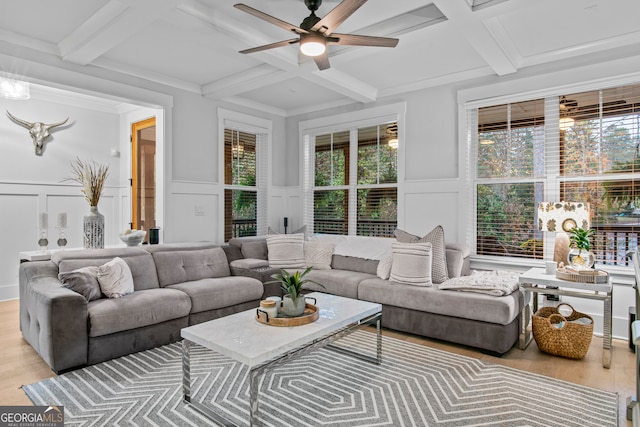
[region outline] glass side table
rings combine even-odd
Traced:
[[[559,279],[553,274],[546,274],[545,268],[531,268],[520,276],[519,281],[525,293],[525,301],[533,300],[533,312],[529,303],[524,305],[521,318],[521,330],[519,342],[519,348],[525,350],[532,338],[531,331],[531,316],[538,310],[538,293],[576,297],[603,301],[603,345],[602,366],[609,369],[611,363],[612,335],[612,310],[613,288],[610,278],[608,283],[596,284],[570,281]]]

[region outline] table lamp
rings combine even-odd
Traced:
[[[553,260],[559,263],[568,264],[568,257],[570,242],[567,232],[576,227],[589,228],[590,213],[589,204],[581,202],[563,202],[540,202],[538,206],[538,227],[540,231],[547,231],[556,233],[554,245],[554,253]]]

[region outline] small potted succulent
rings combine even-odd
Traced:
[[[568,256],[569,263],[573,268],[580,269],[587,269],[592,267],[595,261],[595,255],[590,251],[591,245],[590,238],[595,234],[595,230],[589,228],[575,227],[568,231],[571,247]]]
[[[303,285],[307,283],[314,283],[325,289],[324,285],[304,277],[313,269],[309,267],[302,272],[298,270],[292,274],[282,268],[280,274],[274,274],[270,276],[276,280],[266,283],[280,283],[281,288],[285,294],[283,300],[282,312],[287,316],[292,317],[302,316],[306,305],[302,289]]]

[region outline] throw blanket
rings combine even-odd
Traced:
[[[501,296],[508,295],[519,289],[519,273],[507,271],[495,270],[497,271],[488,271],[474,272],[472,275],[449,279],[439,285],[439,289],[474,292],[486,294],[494,296]]]

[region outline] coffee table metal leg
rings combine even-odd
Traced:
[[[261,368],[255,368],[250,370],[249,374],[250,376],[250,426],[259,426],[260,424],[258,417],[258,411],[259,407],[258,394],[259,379],[261,372]]]
[[[190,369],[190,341],[183,339],[182,342],[182,374],[183,396],[185,402],[191,402],[191,392]]]
[[[377,363],[379,366],[382,362],[382,347],[381,326],[381,318],[378,318],[376,322],[376,326],[377,344],[376,342],[377,347],[376,351]]]

